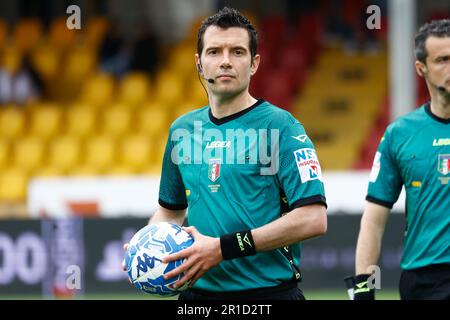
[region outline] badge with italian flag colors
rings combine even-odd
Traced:
[[[221,159],[210,159],[209,161],[208,178],[213,182],[217,180],[220,176],[220,173]]]
[[[450,154],[445,154],[443,155],[439,155],[438,158],[438,172],[444,175],[447,175],[450,171]]]

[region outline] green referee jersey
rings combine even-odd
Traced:
[[[382,139],[375,157],[369,181],[367,200],[391,208],[397,200],[403,185],[406,192],[406,219],[405,244],[400,266],[406,270],[418,268],[433,264],[444,263],[450,263],[450,120],[440,119],[430,112],[430,104],[428,103],[415,111],[399,118],[388,127]]]
[[[314,147],[301,124],[289,113],[261,99],[252,106],[240,112],[220,119],[214,118],[208,106],[191,112],[177,119],[170,128],[163,164],[160,186],[159,201],[160,205],[168,209],[181,209],[188,208],[188,224],[195,227],[204,235],[215,237],[234,232],[257,228],[276,220],[283,213],[299,207],[318,203],[326,205],[320,167]],[[258,253],[252,256],[223,261],[203,275],[194,286],[194,288],[212,291],[233,291],[275,286],[293,278],[293,271],[287,258],[278,250]],[[300,244],[296,243],[291,249],[295,263],[298,265],[301,257]]]

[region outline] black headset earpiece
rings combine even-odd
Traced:
[[[202,74],[203,74],[203,71],[200,63],[197,63],[197,68],[199,73]]]
[[[421,73],[421,77],[422,75],[424,78],[425,74],[425,70],[422,68],[420,68]]]

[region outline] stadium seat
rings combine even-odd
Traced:
[[[18,47],[16,46],[10,45],[12,46],[6,46],[3,51],[1,57],[1,61],[0,65],[7,71],[11,73],[15,73],[20,67],[22,60],[22,53]]]
[[[0,202],[21,202],[25,201],[27,192],[27,188],[28,178],[26,172],[22,168],[13,167],[0,171]]]
[[[61,136],[63,137],[58,137],[51,141],[49,145],[49,162],[48,160],[50,166],[60,170],[69,172],[73,168],[80,162],[80,144],[79,140],[75,137],[71,136]]]
[[[131,128],[132,114],[129,110],[119,106],[114,106],[103,111],[102,116],[102,132],[106,135],[110,135],[114,137],[121,136],[128,132]]]
[[[132,168],[138,171],[151,164],[152,156],[152,138],[142,135],[133,135],[129,136],[126,136],[122,141],[119,154],[121,163],[128,167]]]
[[[201,106],[196,105],[196,103],[194,102],[185,101],[181,102],[176,103],[175,106],[173,113],[172,112],[173,117],[172,121],[186,114],[187,113],[199,108]]]
[[[140,73],[127,73],[121,81],[119,91],[119,100],[125,104],[135,107],[143,103],[148,98],[150,91],[150,82],[147,75]]]
[[[0,109],[0,137],[5,138],[11,139],[15,139],[22,135],[24,131],[26,122],[25,120],[25,116],[24,112],[16,107],[10,106],[8,107],[3,107],[2,106],[3,110]]]
[[[9,149],[10,149],[8,141],[2,138],[0,138],[0,171],[2,171],[2,169],[7,167],[9,160]]]
[[[159,163],[155,163],[147,167],[140,171],[140,174],[146,175],[155,176],[159,177],[161,175],[162,167],[162,162],[157,162]]]
[[[96,115],[96,111],[92,109],[89,105],[82,103],[75,103],[69,107],[66,114],[66,134],[73,135],[79,137],[85,137],[90,135],[94,133],[97,128]]]
[[[283,16],[275,14],[270,14],[272,15],[267,16],[262,20],[261,27],[261,35],[265,38],[275,42],[283,39],[287,28],[287,21]]]
[[[121,164],[115,164],[104,173],[110,176],[126,176],[133,175],[138,173],[133,167]]]
[[[140,110],[137,116],[137,127],[139,132],[148,136],[149,137],[155,137],[168,129],[169,125],[168,124],[168,119],[167,112],[160,108],[152,107],[148,107]]]
[[[168,137],[168,132],[164,132],[164,133],[160,135],[157,139],[154,140],[153,147],[153,149],[152,166],[150,167],[159,166],[160,169],[161,167],[165,151],[167,141]]]
[[[172,53],[166,65],[169,72],[174,73],[185,80],[193,75],[197,75],[197,71],[195,61],[196,43],[184,42],[176,46],[172,51]]]
[[[67,174],[70,176],[90,176],[88,177],[97,176],[105,173],[105,171],[91,165],[79,165],[75,167]]]
[[[40,178],[53,178],[62,177],[66,175],[66,172],[53,166],[44,166],[36,169],[33,174],[33,177]]]
[[[51,22],[49,29],[49,33],[48,35],[50,43],[60,49],[64,50],[74,46],[78,32],[77,30],[71,30],[67,28],[66,20],[67,18],[66,16],[62,16],[57,18]]]
[[[47,44],[43,44],[38,46],[32,51],[31,55],[31,59],[34,67],[39,75],[48,83],[56,78],[59,70],[60,64],[60,54],[58,50],[50,45]]]
[[[13,37],[14,41],[22,51],[27,51],[35,47],[38,43],[41,38],[42,34],[42,24],[38,19],[34,18],[28,18],[21,20],[15,25],[13,33]]]
[[[63,76],[66,82],[76,82],[80,81],[84,79],[94,71],[96,64],[96,53],[90,48],[86,46],[79,46],[71,49],[66,59],[63,69]]]
[[[85,160],[84,162],[85,168],[93,168],[97,172],[104,172],[116,162],[115,140],[110,137],[101,135],[93,137],[86,141],[85,148]],[[75,167],[75,171],[77,170]]]
[[[45,145],[42,139],[35,136],[27,136],[29,137],[24,137],[16,141],[13,148],[13,164],[18,167],[30,173],[35,170],[43,164],[45,155]]]
[[[207,94],[198,79],[197,76],[196,76],[191,79],[189,85],[188,83],[187,95],[186,97],[188,101],[190,101],[195,102],[196,107],[200,107],[208,105],[208,101]]]
[[[176,105],[176,102],[180,101],[184,94],[184,85],[182,81],[182,78],[172,73],[166,71],[159,74],[156,86],[155,99],[169,107]]]
[[[81,95],[81,100],[90,105],[97,108],[106,107],[112,100],[115,87],[115,83],[113,77],[105,74],[97,74],[87,79],[82,88]]]
[[[62,123],[62,111],[60,107],[56,105],[52,104],[42,104],[32,109],[31,116],[31,133],[39,137],[47,139],[59,133],[60,127]]]

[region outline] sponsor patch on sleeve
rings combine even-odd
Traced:
[[[371,171],[369,181],[373,183],[376,182],[378,176],[380,171],[381,159],[381,153],[377,151],[375,155]]]
[[[318,160],[317,155],[315,150],[311,148],[302,148],[294,151],[294,155],[297,166],[301,179],[302,183],[313,180],[322,180],[322,175],[320,165]]]

